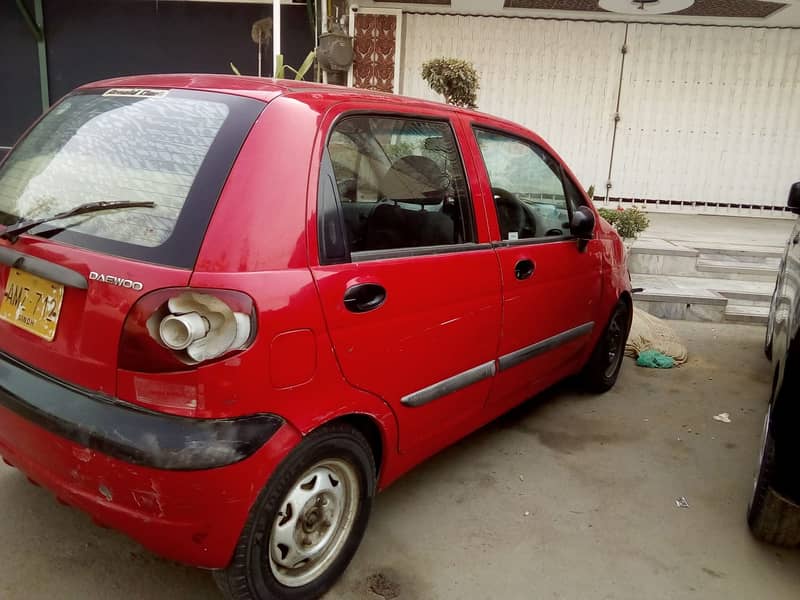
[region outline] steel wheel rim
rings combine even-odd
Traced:
[[[605,377],[608,378],[613,376],[621,360],[624,353],[624,338],[622,318],[624,315],[624,311],[617,311],[614,316],[608,327],[606,334],[607,367],[604,373]]]
[[[277,581],[284,586],[295,588],[311,583],[327,570],[339,554],[353,528],[358,511],[361,485],[355,468],[344,460],[336,459],[327,459],[317,463],[305,472],[294,484],[283,500],[274,520],[269,540],[268,559],[270,570]]]

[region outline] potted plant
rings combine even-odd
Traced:
[[[469,108],[477,108],[477,92],[480,87],[478,74],[471,62],[453,58],[437,58],[425,62],[422,66],[422,77],[434,91],[442,95],[446,103],[451,105]]]
[[[648,228],[650,224],[649,220],[644,212],[636,208],[623,209],[620,207],[616,209],[600,208],[598,211],[602,217],[614,227],[622,238],[627,248],[631,247],[638,236]]]

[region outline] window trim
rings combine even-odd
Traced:
[[[560,181],[564,195],[565,203],[570,223],[572,222],[573,212],[569,202],[564,180],[567,175],[561,162],[548,151],[533,140],[497,127],[472,121],[470,125],[484,171],[491,190],[491,179],[478,140],[477,134],[478,130],[496,134],[518,141],[530,147],[537,149],[552,160],[558,169],[557,177]],[[497,247],[520,246],[535,245],[560,241],[573,240],[577,239],[570,230],[569,234],[558,236],[528,238],[517,240],[492,240],[492,246]],[[493,198],[492,197],[491,210],[499,224],[499,219]],[[581,188],[576,185],[576,190]]]
[[[504,240],[493,242],[490,244],[496,248],[514,247],[521,246],[538,245],[542,244],[569,241],[573,241],[577,238],[574,235],[570,234],[569,235],[553,236],[547,236],[539,238],[529,238],[517,240]]]
[[[345,233],[346,224],[344,218],[342,204],[339,198],[338,188],[332,163],[327,146],[324,149],[321,161],[317,193],[317,223],[319,254],[326,257],[326,262],[320,264],[341,264],[347,262],[351,254],[348,237]],[[331,256],[325,228],[328,218],[334,221],[342,240],[343,255]],[[323,188],[327,185],[332,185],[333,193],[333,206],[328,206],[322,202]]]
[[[447,125],[452,133],[464,178],[470,212],[470,223],[473,239],[478,241],[477,215],[475,209],[475,196],[471,185],[463,146],[457,132],[453,116],[436,116],[423,113],[386,110],[375,111],[366,109],[355,109],[345,111],[335,117],[328,128],[323,145],[323,154],[327,156],[330,139],[339,124],[346,119],[361,116],[438,123]],[[408,248],[356,251],[350,250],[348,237],[345,233],[346,256],[342,259],[329,259],[325,251],[324,232],[319,228],[320,196],[318,188],[317,195],[318,228],[317,233],[319,265],[343,264],[421,256],[469,252],[492,247],[491,243],[469,242],[454,244]],[[346,231],[347,225],[344,220],[341,196],[336,184],[334,193],[342,231]],[[323,176],[324,157],[320,162],[319,178]]]
[[[566,195],[566,181],[569,181],[578,193],[580,202],[578,206],[575,207],[575,210],[583,206],[589,206],[586,201],[588,194],[585,194],[581,186],[576,183],[575,179],[566,172],[563,166],[559,163],[562,174],[562,185],[564,186]],[[570,218],[575,211],[570,210]]]
[[[410,248],[386,249],[351,252],[352,262],[370,262],[378,260],[383,260],[423,256],[433,256],[447,254],[461,253],[492,249],[493,243],[470,242],[465,243],[445,245],[425,246]]]

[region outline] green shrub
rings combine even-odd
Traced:
[[[645,213],[636,208],[632,208],[623,210],[616,209],[600,208],[598,211],[602,217],[612,225],[623,239],[635,238],[649,227],[650,223]]]
[[[443,95],[446,103],[459,107],[476,108],[477,92],[480,87],[478,75],[474,67],[470,62],[453,58],[437,58],[425,62],[422,66],[422,77],[436,93]]]
[[[602,218],[606,220],[609,224],[613,225],[616,223],[618,216],[621,211],[615,209],[603,208],[599,208],[598,212]]]

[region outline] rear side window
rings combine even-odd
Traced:
[[[329,139],[328,152],[335,177],[350,252],[431,247],[475,242],[473,210],[460,154],[449,123],[387,116],[352,116],[339,121]]]
[[[134,208],[95,213],[44,224],[31,233],[120,256],[186,268],[192,267],[219,193],[246,134],[264,106],[263,102],[220,94],[182,90],[145,90],[114,89],[72,94],[50,111],[15,149],[0,170],[0,225],[52,216],[88,202],[113,201],[147,201],[155,203],[155,208]]]

